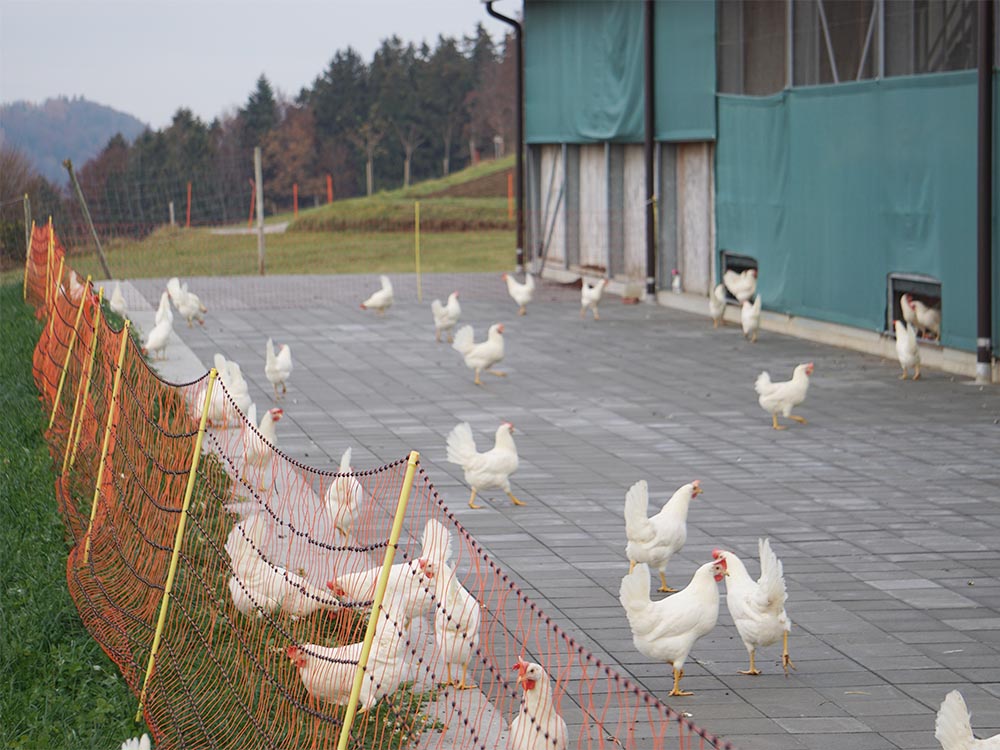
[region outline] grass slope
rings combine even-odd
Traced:
[[[41,328],[23,301],[20,282],[0,287],[0,338],[6,350],[0,365],[0,499],[0,634],[0,748],[116,748],[123,740],[144,730],[132,721],[137,703],[114,666],[83,626],[66,588],[67,551],[62,523],[55,506],[52,464],[42,435],[46,424],[31,373],[31,356]]]

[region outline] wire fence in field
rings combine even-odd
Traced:
[[[656,749],[728,748],[732,745],[701,729],[600,661],[534,604],[446,508],[414,453],[379,468],[330,471],[304,466],[271,446],[268,425],[280,412],[257,413],[240,384],[240,373],[226,365],[184,385],[164,382],[148,364],[125,322],[109,311],[103,295],[71,269],[51,225],[34,228],[25,270],[25,298],[46,322],[32,361],[36,383],[51,417],[47,438],[56,472],[56,495],[71,550],[67,567],[68,586],[83,622],[120,669],[159,747],[490,748],[629,748]]]

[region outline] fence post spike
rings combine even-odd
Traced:
[[[72,465],[76,450],[76,444],[79,438],[80,431],[77,419],[84,413],[89,390],[89,385],[96,353],[96,349],[104,290],[103,285],[99,290],[92,327],[93,331],[90,349],[86,371],[80,381],[74,403],[74,407],[70,422],[61,474],[65,474],[68,467]]]

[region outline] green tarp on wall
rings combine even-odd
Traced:
[[[717,196],[717,247],[755,257],[760,265],[758,288],[765,308],[880,331],[886,318],[887,276],[890,272],[924,274],[942,281],[942,343],[966,350],[975,350],[976,318],[976,73],[962,72],[793,90],[770,98],[718,97]]]
[[[526,139],[527,143],[643,142],[644,107],[644,3],[606,0],[529,0],[525,4],[524,38]],[[655,137],[660,140],[713,140],[715,132],[715,3],[702,0],[657,0],[654,13],[655,81]]]

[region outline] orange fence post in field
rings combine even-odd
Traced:
[[[192,184],[189,180],[187,183],[187,202],[186,223],[186,227],[190,229],[191,223],[191,213],[192,191]]]
[[[293,214],[295,218],[298,218],[298,184],[293,182]]]
[[[333,187],[332,175],[328,174],[326,175],[327,197],[327,203],[332,203],[334,198]]]
[[[508,219],[514,219],[514,190],[513,188],[514,176],[512,172],[508,172],[507,177],[507,188],[508,210]]]

